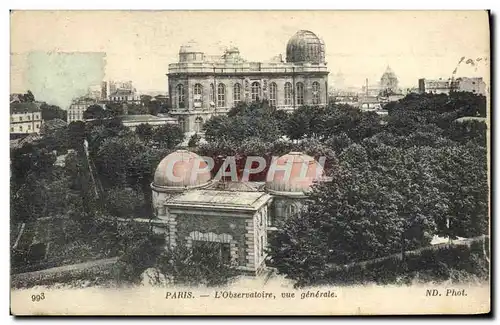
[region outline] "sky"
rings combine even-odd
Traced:
[[[360,87],[368,77],[370,84],[377,82],[388,65],[392,67],[403,87],[417,86],[418,78],[449,78],[461,58],[465,57],[458,69],[456,76],[482,76],[488,81],[489,66],[483,60],[476,65],[466,64],[467,59],[489,58],[489,36],[488,17],[486,11],[225,11],[14,11],[11,15],[11,92],[21,92],[31,89],[38,100],[44,100],[66,108],[73,97],[79,96],[91,85],[103,80],[132,80],[139,91],[167,91],[168,64],[177,62],[179,47],[193,39],[208,54],[222,54],[223,49],[230,44],[238,47],[242,56],[249,61],[265,61],[278,54],[285,56],[287,41],[300,29],[310,30],[325,41],[326,57],[331,77],[340,71],[343,75],[346,86]]]

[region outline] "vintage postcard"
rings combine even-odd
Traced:
[[[10,137],[10,309],[12,315],[368,315],[481,314],[490,313],[490,63],[489,11],[12,11],[10,15],[11,40]]]

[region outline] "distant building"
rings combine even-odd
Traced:
[[[67,114],[67,120],[68,124],[75,121],[84,121],[83,114],[89,106],[96,105],[104,106],[101,104],[96,99],[88,97],[84,97],[73,100],[73,101],[68,109]]]
[[[40,108],[41,103],[35,102],[11,102],[10,105],[10,134],[22,134],[39,133],[42,123],[42,116]]]
[[[369,84],[367,78],[365,83],[362,87],[362,92],[364,96],[370,96],[368,97],[377,96],[384,96],[386,97],[390,95],[398,95],[402,94],[402,90],[399,87],[399,82],[397,77],[393,70],[388,65],[386,69],[382,75],[378,83],[374,84]]]
[[[125,126],[131,129],[131,130],[135,130],[138,125],[143,124],[148,124],[154,127],[156,127],[169,124],[176,125],[178,124],[178,119],[171,117],[162,117],[146,114],[144,115],[123,115],[119,117],[123,124]]]
[[[227,113],[229,109],[241,102],[254,102],[260,100],[267,100],[271,106],[285,110],[293,110],[302,105],[326,105],[328,101],[328,75],[327,64],[325,60],[325,46],[323,41],[312,32],[300,29],[287,43],[286,54],[286,63],[280,55],[267,62],[248,62],[241,57],[237,47],[229,47],[222,56],[211,57],[207,55],[193,42],[181,46],[179,53],[179,61],[169,65],[168,74],[169,91],[172,110],[171,114],[179,119],[179,123],[185,132],[191,132],[214,115]]]
[[[386,70],[383,74],[380,80],[379,86],[381,92],[389,95],[392,94],[398,94],[402,92],[399,88],[399,84],[397,76],[389,66],[387,66]]]
[[[486,84],[481,77],[471,77],[473,78],[465,77],[459,77],[461,78],[456,78],[457,87],[457,91],[471,92],[477,94],[486,95]]]
[[[357,105],[359,97],[358,92],[350,91],[334,91],[331,95],[331,101],[336,104],[340,104]]]
[[[486,85],[482,77],[460,77],[454,79],[450,78],[446,79],[438,78],[440,79],[427,79],[423,78],[419,79],[419,93],[448,94],[452,91],[472,92],[477,94],[486,95]]]
[[[126,103],[131,103],[140,104],[140,96],[136,89],[133,86],[132,81],[103,81],[101,85],[101,100],[104,101]]]
[[[451,82],[451,78],[447,79],[428,79],[422,78],[418,80],[419,88],[419,92],[422,93],[445,94],[449,94],[449,93],[452,88]]]
[[[376,96],[364,96],[366,97],[361,97],[358,102],[358,106],[360,110],[365,111],[372,111],[381,110],[382,108],[382,101]]]

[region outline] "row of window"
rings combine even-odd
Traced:
[[[226,107],[226,85],[220,82],[217,87],[217,92],[215,93],[214,85],[210,83],[209,98],[209,103],[215,102],[217,107]],[[178,84],[176,88],[176,103],[178,108],[184,108],[186,104],[185,102],[186,96],[184,84]],[[194,85],[193,91],[194,107],[201,107],[203,99],[203,86],[198,83]],[[254,102],[258,100],[262,97],[262,90],[259,82],[253,82],[251,85],[251,101]],[[291,83],[287,82],[284,86],[284,105],[292,105],[293,91]],[[297,82],[295,91],[297,105],[304,105],[304,84],[301,82]],[[273,82],[269,86],[269,104],[276,107],[278,90],[277,84]],[[312,104],[316,105],[321,103],[320,94],[320,84],[317,82],[313,82],[312,87]],[[236,83],[233,87],[233,105],[236,106],[241,100],[241,94],[242,88],[240,84]],[[214,94],[216,97],[216,103],[214,100]]]
[[[18,128],[19,132],[23,132],[24,130],[22,125],[18,126]],[[32,130],[31,125],[27,125],[26,131],[30,131]],[[39,123],[38,125],[37,123],[34,127],[35,129],[39,129],[40,127]],[[12,133],[15,132],[15,127],[11,127],[11,131]]]
[[[40,119],[39,115],[34,115],[33,118],[33,120],[37,120]],[[26,117],[26,121],[31,121],[31,116],[29,115],[27,116]],[[18,119],[21,123],[23,120],[23,116],[19,116]],[[11,117],[11,121],[14,122],[15,120],[15,119],[12,115]]]
[[[68,111],[68,116],[69,120],[78,120],[83,119],[83,112],[74,112],[70,111],[69,113]]]

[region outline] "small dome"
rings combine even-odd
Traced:
[[[300,30],[290,39],[287,45],[286,58],[287,62],[296,63],[325,63],[325,49],[324,42],[313,33],[313,32],[305,30]]]
[[[202,53],[204,52],[200,49],[198,44],[194,41],[189,41],[188,43],[181,46],[179,52],[179,54],[188,53]]]
[[[159,189],[163,188],[172,189],[185,189],[201,187],[208,184],[212,178],[206,162],[198,155],[192,152],[185,150],[178,150],[166,156],[159,164],[154,175],[153,188]]]
[[[298,194],[303,194],[309,191],[314,182],[320,179],[322,172],[322,167],[313,157],[299,152],[291,152],[282,156],[276,160],[276,170],[272,176],[271,173],[271,168],[268,172],[266,183],[266,190],[273,192],[286,192]],[[287,165],[289,166],[290,170],[281,170]],[[288,172],[290,177],[286,177]]]

